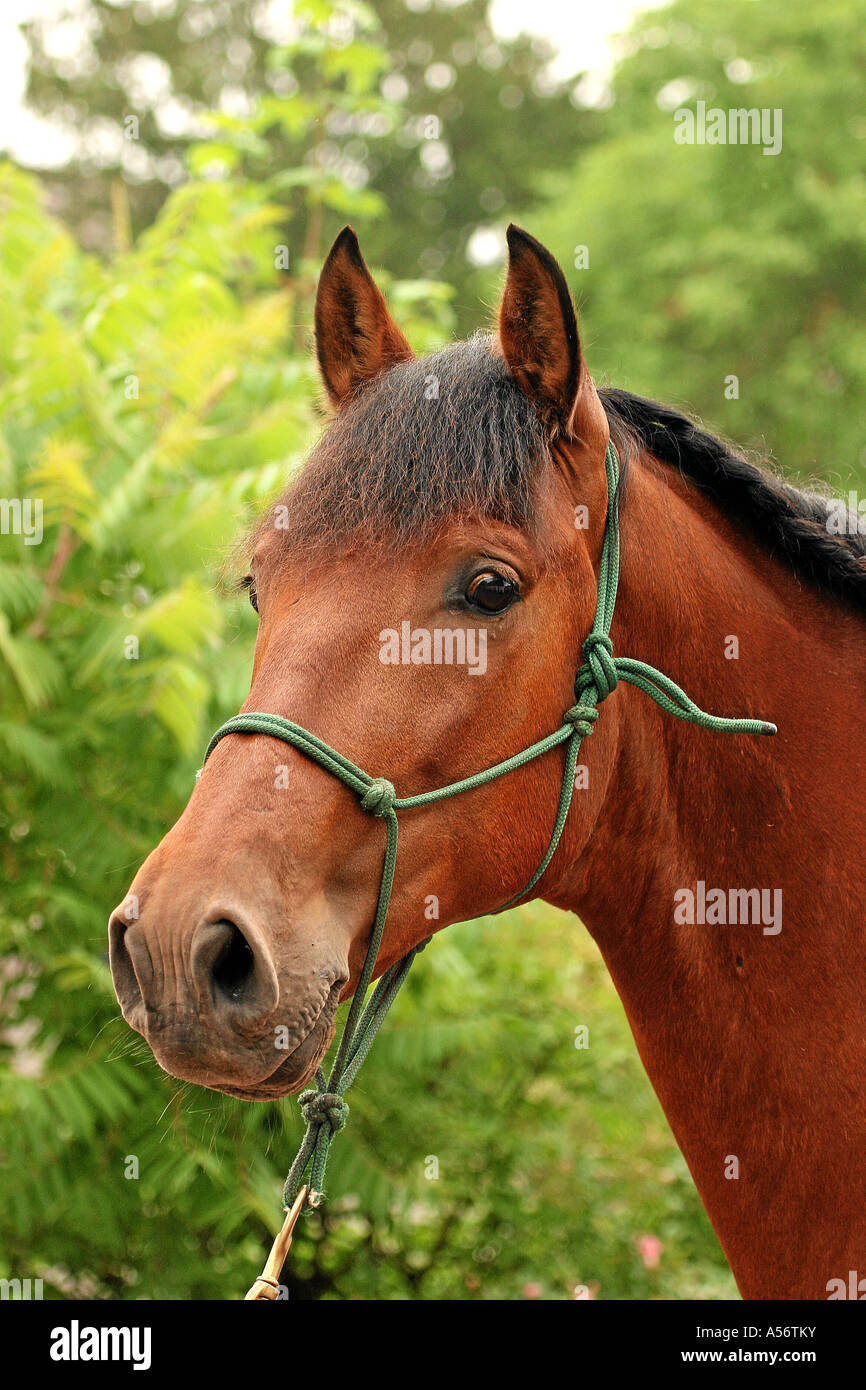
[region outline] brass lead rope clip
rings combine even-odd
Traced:
[[[285,1220],[273,1243],[262,1272],[257,1278],[244,1297],[244,1301],[276,1301],[279,1294],[279,1277],[292,1243],[293,1230],[306,1202],[308,1190],[307,1186],[302,1186],[291,1208],[286,1210]]]

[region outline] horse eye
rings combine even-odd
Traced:
[[[495,614],[504,612],[518,598],[519,590],[517,584],[509,578],[495,571],[485,571],[473,577],[467,586],[465,593],[466,600],[470,606],[483,613]]]
[[[247,575],[241,582],[241,586],[247,590],[250,603],[254,611],[258,614],[258,601],[255,580],[251,575]]]

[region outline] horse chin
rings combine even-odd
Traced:
[[[331,991],[321,1012],[309,1032],[292,1052],[282,1060],[275,1070],[260,1081],[238,1087],[227,1083],[211,1083],[209,1088],[245,1101],[272,1101],[298,1092],[311,1083],[319,1066],[329,1047],[335,1032],[337,1006],[339,1002],[342,982]]]
[[[175,1019],[169,1029],[146,1030],[139,1018],[126,1016],[132,1026],[145,1037],[159,1066],[170,1075],[187,1082],[240,1099],[250,1101],[271,1101],[299,1091],[311,1082],[334,1036],[337,1010],[347,975],[341,972],[332,982],[308,1030],[290,1050],[281,1054],[281,1060],[273,1066],[273,1043],[260,1037],[255,1042],[250,1038],[245,1046],[239,1039],[231,1051],[203,1059],[198,1051],[190,1052],[186,1045],[186,1027],[184,1021]],[[271,1060],[271,1070],[265,1070],[267,1060]]]

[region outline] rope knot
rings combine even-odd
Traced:
[[[605,633],[590,633],[583,643],[582,651],[584,658],[584,665],[578,673],[575,689],[578,696],[591,684],[597,689],[599,702],[605,699],[617,687],[618,679],[611,640]]]
[[[598,719],[599,711],[593,706],[579,703],[565,711],[563,718],[563,723],[570,724],[576,733],[582,738],[592,734],[594,730],[594,723]]]
[[[376,816],[384,817],[392,810],[396,797],[396,791],[392,783],[384,778],[377,778],[372,781],[362,797],[360,803],[362,809]]]
[[[299,1095],[299,1104],[304,1120],[308,1127],[320,1128],[327,1122],[333,1135],[344,1127],[349,1114],[349,1106],[340,1094],[333,1092],[321,1092],[315,1089],[308,1089]]]

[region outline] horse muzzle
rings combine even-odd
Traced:
[[[246,1099],[271,1099],[300,1089],[313,1075],[333,1036],[336,1011],[349,968],[338,964],[311,964],[301,972],[297,966],[282,979],[263,933],[215,912],[198,923],[186,939],[144,916],[130,922],[121,903],[109,921],[110,964],[117,997],[126,1022],[146,1039],[161,1067],[176,1077]]]

